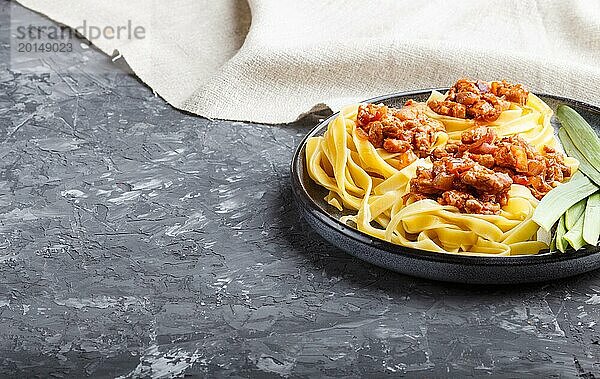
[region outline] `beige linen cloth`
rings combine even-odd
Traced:
[[[94,26],[126,25],[128,20],[146,29],[146,39],[101,39],[92,42],[108,54],[120,53],[139,77],[173,106],[205,117],[271,123],[292,122],[306,112],[327,106],[336,109],[347,103],[393,92],[450,85],[457,79],[465,76],[487,80],[500,79],[524,83],[530,90],[566,96],[600,105],[600,0],[513,0],[507,1],[453,0],[162,0],[18,0],[21,4],[69,26],[81,25],[83,20]]]

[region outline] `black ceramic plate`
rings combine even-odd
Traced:
[[[559,279],[600,268],[600,248],[596,246],[565,253],[541,253],[536,255],[508,257],[485,257],[438,253],[404,247],[374,238],[340,222],[341,213],[323,200],[327,191],[312,181],[307,172],[305,158],[305,145],[308,138],[324,134],[328,124],[338,114],[335,114],[315,127],[301,142],[293,158],[291,169],[293,193],[301,213],[314,230],[332,244],[361,259],[376,265],[402,273],[430,279],[466,283],[497,284],[535,282]],[[567,104],[580,113],[594,128],[598,132],[600,128],[600,108],[569,99],[547,95],[537,95],[555,111],[558,104]],[[432,90],[423,90],[414,92],[394,94],[367,100],[369,102],[381,102],[390,106],[400,107],[408,98],[424,102]],[[553,116],[552,123],[556,130],[560,127],[558,122]]]

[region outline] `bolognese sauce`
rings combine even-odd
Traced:
[[[540,152],[518,135],[498,139],[494,130],[480,124],[495,121],[503,111],[509,109],[511,102],[523,105],[527,102],[529,94],[521,84],[512,84],[505,81],[488,82],[459,79],[449,90],[443,101],[431,100],[426,105],[436,113],[459,118],[475,120],[477,126],[463,132],[460,140],[435,148],[436,133],[445,131],[444,123],[427,116],[419,105],[410,99],[401,109],[389,107],[382,104],[359,105],[357,117],[357,135],[369,140],[374,146],[392,153],[413,153],[422,158],[431,158],[432,168],[419,167],[410,184],[410,192],[404,197],[418,200],[427,198],[435,200],[441,204],[455,206],[462,212],[482,214],[498,214],[509,198],[508,193],[513,183],[526,186],[537,199],[541,199],[548,192],[571,175],[570,169],[565,163],[564,155],[545,145]]]
[[[564,155],[547,146],[539,153],[532,146],[519,136],[514,136],[498,139],[493,129],[480,126],[467,130],[461,134],[461,141],[437,148],[431,153],[432,168],[418,168],[416,177],[411,180],[411,190],[409,194],[416,200],[426,198],[434,199],[443,205],[451,205],[467,213],[496,214],[500,212],[500,208],[507,203],[510,186],[514,183],[526,186],[536,198],[540,199],[553,188],[571,175],[569,167],[565,164]]]
[[[441,122],[429,117],[414,107],[404,107],[400,109],[389,107],[382,104],[366,104],[359,106],[357,117],[357,132],[363,137],[368,139],[376,148],[382,148],[391,153],[404,153],[411,150],[420,157],[428,157],[436,141],[436,133],[446,130]]]
[[[529,93],[525,90],[521,84],[511,84],[505,81],[488,83],[483,81],[474,81],[466,79],[460,79],[450,88],[444,100],[443,101],[432,99],[427,104],[431,110],[438,114],[459,118],[468,119],[473,119],[480,122],[491,122],[497,120],[502,111],[509,109],[511,101],[522,105],[526,104]]]

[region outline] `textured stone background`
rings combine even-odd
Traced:
[[[552,283],[503,287],[457,285],[427,281],[394,274],[354,259],[322,241],[302,222],[291,202],[288,167],[295,145],[317,120],[318,115],[293,125],[271,126],[208,120],[176,112],[111,59],[91,49],[76,48],[75,52],[33,62],[38,72],[18,74],[9,64],[9,2],[0,1],[0,376],[116,377],[197,375],[239,377],[347,377],[351,376],[484,377],[560,376],[594,378],[600,371],[599,272]],[[41,17],[26,11],[24,19],[12,19],[14,25],[39,22]]]

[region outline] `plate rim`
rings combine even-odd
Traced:
[[[564,253],[548,252],[539,254],[516,256],[477,256],[435,252],[407,247],[373,237],[359,230],[346,225],[338,219],[322,209],[312,198],[308,193],[301,179],[301,174],[299,170],[301,160],[305,160],[304,152],[307,140],[316,135],[318,131],[340,114],[339,110],[320,122],[315,126],[302,138],[294,152],[290,167],[292,186],[292,191],[297,203],[302,206],[304,211],[308,212],[323,224],[333,229],[354,241],[374,247],[394,255],[398,255],[408,258],[435,262],[473,266],[521,266],[547,264],[581,259],[600,252],[600,246],[596,246],[580,251]],[[407,97],[426,94],[432,91],[447,91],[448,87],[443,88],[433,88],[391,93],[357,102],[360,103],[383,101],[401,97]],[[580,107],[600,115],[600,107],[582,101],[561,96],[535,92],[537,96],[550,98]]]

